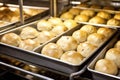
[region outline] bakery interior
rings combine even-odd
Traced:
[[[120,0],[28,0],[0,0],[0,80],[120,80],[120,32],[119,34],[120,28]]]

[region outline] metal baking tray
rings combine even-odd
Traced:
[[[94,70],[95,63],[100,59],[103,59],[107,50],[113,47],[115,43],[119,40],[120,40],[120,36],[119,31],[118,32],[108,43],[104,48],[104,49],[100,51],[99,55],[97,55],[97,57],[88,65],[87,69],[92,73],[93,79],[93,80],[97,80],[95,79],[100,80],[107,80],[105,79],[110,80],[120,80],[120,70],[119,70],[117,75],[115,76],[116,75],[112,75],[104,73]]]

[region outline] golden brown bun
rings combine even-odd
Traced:
[[[80,53],[79,53],[75,51],[69,51],[65,52],[61,57],[60,60],[65,61],[63,62],[69,63],[75,65],[76,65],[80,64],[83,59],[83,58]]]
[[[69,19],[64,21],[64,25],[69,29],[71,29],[77,26],[78,25],[76,21]]]
[[[98,24],[103,24],[107,22],[102,18],[98,16],[96,16],[92,18],[88,21],[91,23]]]
[[[62,51],[61,46],[60,48],[57,44],[53,43],[49,43],[43,47],[41,53],[47,56],[49,56],[55,58],[60,58],[63,53],[63,49]]]
[[[95,26],[89,25],[86,25],[82,26],[83,27],[79,30],[85,31],[89,34],[96,33],[97,32],[97,28]]]
[[[116,14],[115,13],[114,19],[119,20],[120,20],[120,13]]]
[[[68,11],[72,14],[75,15],[79,15],[80,11],[80,9],[76,8],[72,8]]]
[[[56,44],[60,46],[64,51],[75,50],[77,47],[77,41],[71,36],[62,36],[57,42]]]
[[[113,61],[105,59],[101,59],[97,61],[95,66],[95,70],[105,73],[115,75],[118,73],[118,69],[117,66]]]
[[[10,22],[0,21],[0,25],[1,27],[9,23]]]
[[[99,28],[97,32],[98,34],[102,34],[107,38],[109,38],[113,33],[112,29],[108,28]]]
[[[96,46],[100,46],[105,40],[106,39],[104,35],[96,33],[92,33],[94,34],[90,34],[87,39],[88,43],[92,44]]]
[[[116,48],[120,49],[120,40],[116,42],[114,46]]]
[[[99,9],[102,7],[96,4],[94,4],[90,6],[90,8]]]
[[[18,46],[21,41],[21,39],[17,34],[13,33],[8,33],[4,35],[3,35],[1,39],[1,42],[11,45],[16,46]]]
[[[32,50],[39,45],[39,44],[31,39],[27,39],[22,41],[21,42],[19,45],[20,48],[27,50]]]
[[[77,52],[79,52],[83,57],[87,57],[91,55],[96,49],[96,46],[93,45],[89,43],[85,42],[84,43],[80,43],[77,48]]]
[[[117,20],[113,18],[111,20],[110,18],[107,22],[107,25],[115,26],[119,26],[120,24],[120,22]]]
[[[83,12],[82,10],[80,14],[83,15],[85,15],[91,17],[93,17],[95,14],[96,13],[92,10],[83,10]]]
[[[111,14],[110,14],[106,12],[100,11],[102,12],[98,12],[97,15],[98,16],[104,19],[110,19],[112,17]]]
[[[87,40],[88,34],[86,31],[78,30],[76,31],[74,31],[72,35],[72,37],[76,40],[78,44],[81,42],[85,42]]]
[[[63,13],[60,17],[60,18],[65,20],[68,19],[73,19],[74,17],[74,15],[69,12],[67,12]]]
[[[119,68],[120,68],[120,50],[117,48],[113,48],[109,49],[106,53],[105,58],[110,60],[114,61]]]
[[[106,6],[102,8],[105,10],[114,10],[114,7],[110,6]]]
[[[20,17],[18,16],[15,16],[11,17],[10,23],[11,22],[15,22],[20,21]]]
[[[81,15],[77,15],[74,20],[77,22],[87,22],[89,20],[89,16],[83,14]]]
[[[37,29],[40,31],[44,31],[45,30],[50,31],[53,27],[53,25],[49,22],[45,20],[40,20],[37,24]]]
[[[27,39],[36,38],[37,37],[39,33],[38,32],[36,29],[28,26],[28,27],[23,28],[20,34],[20,37],[23,39]]]

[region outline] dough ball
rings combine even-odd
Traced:
[[[111,20],[110,18],[107,22],[107,25],[115,26],[119,26],[120,24],[119,20],[114,19],[113,17]]]
[[[50,31],[53,27],[53,25],[49,22],[45,20],[40,20],[37,24],[37,29],[40,31],[45,31],[43,30]]]
[[[98,16],[96,16],[92,18],[88,21],[91,23],[98,24],[105,24],[106,22],[104,19]]]
[[[116,48],[120,49],[120,40],[116,42],[114,46]]]
[[[120,20],[120,13],[116,13],[118,14],[115,14],[114,19],[119,20]]]
[[[67,63],[75,65],[79,65],[83,59],[84,58],[80,55],[81,54],[75,51],[68,51],[66,52],[61,56],[60,60],[61,60]]]
[[[21,39],[17,34],[13,33],[6,33],[8,34],[4,34],[1,39],[1,42],[14,46],[18,46],[21,41]]]
[[[70,19],[73,19],[74,17],[74,15],[73,14],[69,12],[66,12],[64,13],[59,17],[64,20]]]
[[[56,44],[54,43],[49,43],[45,45],[42,49],[41,53],[44,55],[49,56],[55,58],[60,58],[62,56],[63,52],[62,48]]]
[[[74,20],[77,22],[87,22],[89,20],[89,16],[85,15],[81,14],[83,15],[77,15]]]
[[[58,45],[65,51],[75,50],[77,47],[77,41],[71,36],[63,36],[56,42],[57,44]]]
[[[95,70],[98,71],[109,74],[116,75],[118,72],[117,66],[113,61],[105,59],[101,59],[97,61],[95,65]]]
[[[104,19],[110,19],[112,17],[111,14],[110,14],[106,12],[100,11],[102,12],[98,12],[97,15],[98,16]]]
[[[88,34],[86,31],[78,30],[76,31],[74,31],[72,35],[72,37],[76,40],[78,44],[81,42],[85,42],[87,40]]]
[[[92,33],[94,34],[90,34],[87,39],[88,43],[92,44],[96,46],[100,46],[105,40],[106,39],[104,35],[96,33]]]
[[[26,39],[35,38],[37,37],[39,33],[38,32],[36,29],[28,26],[28,27],[23,28],[20,34],[20,36],[22,39]]]
[[[102,34],[107,38],[109,38],[113,33],[112,29],[108,28],[99,28],[97,32],[98,34]]]
[[[78,25],[76,21],[69,19],[64,21],[64,25],[69,29],[71,29],[77,26]]]
[[[110,6],[104,6],[103,9],[106,10],[114,10],[114,7]]]
[[[95,26],[89,25],[86,25],[82,26],[83,27],[79,30],[85,31],[89,34],[96,33],[97,32],[97,28]]]
[[[97,9],[101,9],[101,6],[97,5],[98,4],[94,4],[90,6],[90,8]]]
[[[80,9],[76,8],[72,8],[68,11],[72,14],[75,15],[79,15],[80,11]]]
[[[93,53],[96,49],[97,47],[89,43],[85,42],[84,43],[80,43],[77,48],[77,52],[78,52],[84,57],[89,57],[92,53],[93,55]]]
[[[95,14],[96,13],[92,10],[83,10],[83,12],[82,10],[80,14],[83,15],[85,15],[91,17],[93,17]]]
[[[120,68],[120,50],[117,48],[113,48],[109,49],[106,53],[105,58],[110,60],[114,61],[119,68]]]
[[[19,45],[20,48],[27,50],[32,50],[39,45],[38,43],[31,39],[27,39],[22,41],[21,42]]]

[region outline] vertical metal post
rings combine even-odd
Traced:
[[[20,20],[23,25],[24,23],[24,19],[23,6],[23,0],[19,0],[18,4],[19,2],[19,6],[20,16]]]

